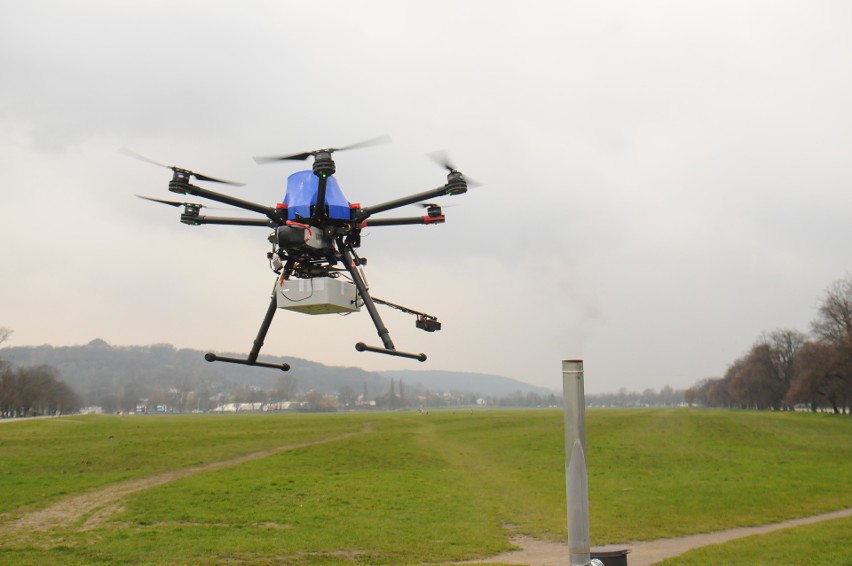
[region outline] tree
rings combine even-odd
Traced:
[[[388,404],[389,409],[393,409],[397,407],[397,397],[395,391],[395,382],[393,378],[391,378],[390,383],[390,388]]]
[[[4,327],[0,327],[0,346],[9,338],[13,331],[11,329]],[[0,371],[1,371],[8,366],[8,362],[4,361],[5,360],[0,359]]]
[[[849,386],[850,360],[844,357],[842,349],[825,342],[813,342],[807,344],[802,348],[799,371],[787,395],[787,402],[791,404],[798,403],[807,403],[813,411],[829,405],[836,414],[845,410],[852,398]]]
[[[812,335],[816,338],[816,342],[808,342],[804,334],[796,330],[780,329],[762,335],[745,356],[732,363],[723,378],[701,381],[686,392],[687,402],[718,406],[736,406],[746,408],[788,409],[795,403],[809,403],[813,409],[830,405],[835,412],[846,412],[852,399],[852,275],[835,282],[827,288],[818,308],[818,314],[811,324]]]
[[[787,390],[781,390],[778,383],[773,379],[770,348],[764,344],[760,344],[753,347],[729,375],[727,387],[728,393],[735,404],[742,408],[765,409],[778,406]]]
[[[296,397],[298,386],[297,378],[288,374],[283,374],[277,378],[276,388],[278,400],[292,400]]]
[[[306,404],[305,408],[307,411],[322,412],[326,412],[335,411],[338,407],[337,401],[334,398],[319,391],[313,390],[305,395]]]
[[[353,389],[349,385],[345,385],[341,387],[338,396],[341,403],[346,407],[355,407],[357,400],[357,395]]]
[[[821,341],[842,345],[848,342],[848,338],[852,335],[852,275],[847,278],[835,281],[826,291],[818,310],[817,318],[811,324],[813,334]]]
[[[785,398],[797,371],[796,359],[805,341],[805,336],[798,331],[787,329],[780,329],[769,333],[764,333],[747,354],[730,383],[729,388],[732,398],[742,406],[761,409],[771,408],[776,410],[786,408]]]
[[[57,372],[53,367],[43,365],[20,368],[5,367],[0,372],[0,416],[8,417],[21,416],[50,415],[70,412],[80,408],[81,402],[75,393],[63,382],[57,379]]]
[[[748,353],[730,365],[724,377],[717,382],[712,380],[695,387],[689,393],[689,400],[714,406],[735,406],[743,408],[766,409],[788,409],[787,394],[799,368],[797,362],[801,349],[806,342],[805,335],[798,331],[787,329],[779,329],[769,333],[764,333],[751,348]]]
[[[771,386],[775,391],[773,398],[773,407],[780,408],[776,403],[781,403],[796,375],[798,355],[806,341],[806,336],[801,332],[790,329],[779,329],[769,333],[764,333],[758,341],[758,345],[765,346],[765,358],[762,362],[769,375]]]
[[[806,400],[813,405],[827,402],[836,413],[845,412],[852,398],[852,275],[836,281],[827,289],[818,309],[817,317],[811,324],[812,331],[818,342],[807,350],[807,355],[798,368],[799,372],[795,386],[791,388],[790,398],[794,400]]]
[[[19,393],[17,387],[17,373],[8,365],[0,365],[0,418],[16,416],[16,412],[19,405]]]

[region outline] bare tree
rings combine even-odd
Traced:
[[[298,387],[298,380],[293,376],[288,374],[284,374],[278,377],[276,387],[277,400],[292,400],[296,398]]]
[[[77,410],[81,405],[80,400],[74,392],[63,382],[57,379],[57,371],[49,366],[33,366],[21,368],[14,368],[8,367],[0,371],[0,415],[5,417],[16,416],[51,415]]]
[[[13,331],[11,329],[4,327],[0,327],[0,346],[9,338]],[[0,358],[0,371],[8,367],[8,362]]]
[[[849,377],[852,364],[841,348],[827,342],[813,342],[805,345],[801,351],[797,375],[787,394],[787,402],[791,404],[798,403],[807,403],[813,411],[823,407],[830,407],[835,414],[844,412],[852,398],[852,391],[849,386]]]
[[[704,380],[686,392],[688,401],[711,406],[737,406],[745,408],[763,408],[784,409],[798,403],[809,403],[813,409],[830,406],[835,412],[846,412],[852,400],[852,275],[829,285],[819,305],[817,317],[810,323],[815,342],[808,342],[804,333],[789,329],[779,329],[762,335],[745,356],[734,361],[722,378]]]
[[[852,398],[852,275],[836,281],[827,289],[818,309],[817,317],[811,324],[813,334],[817,339],[817,343],[807,350],[807,355],[799,366],[799,376],[790,393],[790,399],[802,400],[807,399],[811,404],[828,403],[836,413],[845,412]]]
[[[12,367],[7,361],[0,359],[0,418],[11,416],[14,412],[18,402],[17,381],[17,376]],[[4,327],[0,327],[0,346],[6,341],[12,333],[11,329]]]
[[[342,404],[346,407],[354,407],[356,403],[357,399],[357,395],[352,387],[348,385],[343,385],[340,389],[338,396]]]
[[[852,334],[852,275],[836,281],[826,290],[823,300],[818,309],[818,316],[811,324],[813,333],[819,340],[837,344],[844,344]]]
[[[796,361],[799,352],[806,341],[805,335],[798,331],[787,329],[779,329],[761,336],[745,358],[745,364],[732,385],[748,392],[750,405],[759,408],[771,408],[776,409],[787,408],[785,397],[795,376],[797,369]]]
[[[766,361],[769,365],[768,369],[772,374],[772,378],[783,384],[784,388],[788,388],[795,375],[797,355],[807,340],[805,333],[790,329],[779,329],[769,333],[764,333],[758,341],[758,345],[765,345],[768,349]]]
[[[19,405],[19,394],[17,386],[17,373],[8,364],[4,365],[0,364],[0,418],[16,416]]]

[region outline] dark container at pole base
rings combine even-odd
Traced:
[[[592,547],[590,554],[590,558],[600,560],[604,566],[627,566],[627,555],[630,549],[605,547],[596,549]]]

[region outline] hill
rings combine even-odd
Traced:
[[[497,397],[517,391],[548,393],[552,392],[501,376],[447,371],[406,371],[381,373],[367,371],[357,367],[331,366],[308,360],[289,357],[261,356],[260,360],[275,363],[290,363],[291,371],[283,372],[237,365],[204,362],[201,350],[179,349],[170,344],[158,344],[146,346],[113,346],[99,338],[85,345],[57,347],[48,345],[0,348],[0,358],[21,366],[49,364],[59,370],[60,377],[89,404],[107,407],[132,405],[134,399],[159,395],[195,392],[199,397],[208,398],[240,392],[245,401],[252,400],[253,393],[287,389],[290,393],[316,391],[335,395],[344,390],[357,395],[366,391],[371,399],[388,393],[391,379],[404,381],[409,395],[420,391],[465,393],[477,396]],[[240,354],[221,353],[227,357]]]
[[[561,392],[529,384],[510,378],[498,375],[467,372],[459,372],[432,370],[401,370],[399,371],[383,371],[381,375],[403,381],[407,384],[421,389],[454,392],[477,392],[486,396],[503,397],[518,392],[525,394],[532,393],[544,396],[558,393],[561,397]]]

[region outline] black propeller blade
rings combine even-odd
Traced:
[[[191,203],[165,200],[139,195],[135,195],[139,198],[168,205],[176,207],[187,206],[202,208],[208,207],[206,205]]]
[[[260,164],[286,160],[296,160],[300,161],[305,160],[309,157],[317,155],[319,153],[330,153],[347,150],[367,147],[385,144],[391,141],[389,135],[385,135],[337,148],[331,148],[321,149],[305,152],[290,155],[276,156],[262,156],[254,157],[255,162]]]
[[[430,158],[451,173],[461,174],[459,170],[452,164],[445,150],[439,150],[429,154]],[[470,188],[482,185],[465,175],[461,175],[465,182]]]
[[[206,208],[212,210],[233,210],[229,208],[210,206],[203,204],[158,199],[137,194],[136,197],[143,199],[168,205],[176,207],[185,206],[189,206],[195,208]]]
[[[200,181],[207,181],[221,183],[236,186],[243,186],[244,183],[235,182],[212,177],[174,166],[169,166],[158,162],[137,153],[127,148],[121,148],[119,151],[123,154],[132,158],[165,168],[170,169],[175,172],[183,172],[190,176],[194,177]]]

